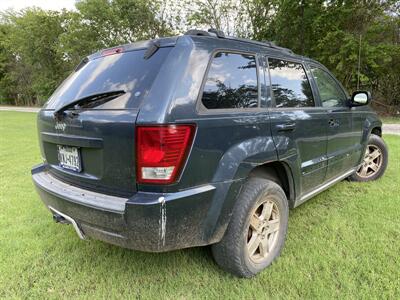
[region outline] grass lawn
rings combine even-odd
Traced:
[[[380,117],[383,123],[386,124],[400,124],[400,116],[398,117],[393,116],[391,117]]]
[[[72,227],[53,223],[51,216],[35,192],[30,177],[30,168],[41,161],[38,145],[34,113],[0,112],[0,298],[104,298],[156,298],[181,299],[222,297],[248,299],[287,298],[367,298],[400,299],[400,136],[385,136],[390,149],[390,162],[386,175],[379,181],[363,184],[344,181],[309,201],[291,212],[287,242],[280,258],[269,268],[253,279],[238,279],[220,270],[214,263],[207,248],[196,248],[160,254],[143,253],[124,249],[96,241],[85,242],[78,239]]]

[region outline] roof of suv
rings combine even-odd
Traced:
[[[150,48],[154,47],[158,48],[165,47],[172,47],[176,45],[179,39],[204,40],[212,40],[222,42],[226,42],[226,45],[240,44],[261,49],[269,50],[280,53],[286,56],[319,64],[321,63],[304,56],[296,54],[290,49],[278,46],[270,41],[259,41],[231,36],[227,36],[221,31],[213,29],[209,29],[208,31],[200,30],[189,30],[184,35],[160,38],[144,41],[140,41],[109,48],[103,49],[89,56],[88,59],[94,59],[104,55],[113,54],[108,52],[116,51],[114,52],[117,53],[121,51],[125,52],[135,50],[151,50]]]
[[[185,33],[185,35],[203,36],[207,36],[211,37],[220,38],[246,43],[248,43],[264,47],[267,47],[275,49],[286,52],[290,54],[294,54],[293,51],[287,48],[282,47],[278,46],[272,42],[270,41],[258,41],[242,38],[240,38],[232,36],[227,36],[221,31],[213,29],[209,29],[208,31],[198,30],[190,30]]]

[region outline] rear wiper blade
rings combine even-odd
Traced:
[[[126,93],[122,90],[116,90],[118,91],[113,91],[94,94],[75,100],[55,110],[53,114],[55,119],[59,120],[64,116],[64,112],[69,109],[73,108],[75,110],[79,110],[85,108],[91,108],[103,104],[120,96]]]

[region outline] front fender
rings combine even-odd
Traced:
[[[369,137],[371,133],[374,128],[382,128],[382,123],[376,115],[375,114],[373,115],[369,115],[365,120],[363,126],[363,132],[361,142],[362,149],[361,153],[364,154],[368,143]],[[361,156],[358,163],[362,163],[362,162],[364,155],[361,155]]]

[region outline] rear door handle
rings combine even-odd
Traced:
[[[281,124],[276,125],[277,130],[280,131],[293,131],[296,127],[296,123],[292,122],[289,123]]]
[[[328,123],[330,124],[328,125],[332,128],[337,127],[340,125],[339,120],[335,119],[330,119]]]

